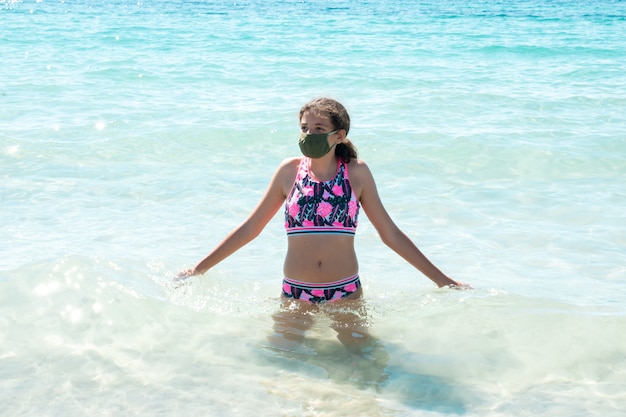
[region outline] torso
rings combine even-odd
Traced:
[[[285,226],[288,232],[288,248],[284,266],[284,273],[286,277],[312,283],[333,282],[358,273],[358,263],[354,247],[354,233],[356,229],[359,207],[359,192],[349,175],[349,170],[356,162],[348,164],[338,163],[336,175],[327,181],[319,181],[309,171],[308,158],[292,161],[295,170],[285,205]]]

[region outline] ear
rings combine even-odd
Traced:
[[[345,129],[340,129],[337,133],[337,143],[341,143],[345,140],[347,135]]]

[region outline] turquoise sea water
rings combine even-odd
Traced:
[[[163,415],[320,416],[621,416],[626,406],[626,95],[626,5],[624,1],[241,1],[0,1],[0,399],[6,416]],[[441,269],[476,288],[470,292],[440,291],[382,244],[364,215],[356,237],[371,332],[380,341],[372,354],[355,361],[335,339],[322,317],[302,351],[278,353],[264,347],[277,305],[286,240],[279,213],[258,239],[202,277],[178,288],[170,279],[179,270],[193,265],[250,213],[282,158],[297,155],[297,111],[305,101],[324,94],[344,102],[353,119],[350,136],[375,175],[383,201],[396,222]]]

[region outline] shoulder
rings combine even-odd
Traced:
[[[366,162],[360,159],[352,159],[348,165],[349,174],[351,178],[356,179],[364,180],[373,176]]]
[[[279,164],[274,175],[275,181],[279,183],[281,187],[285,188],[289,188],[292,186],[296,176],[301,159],[300,157],[294,157],[285,159]]]
[[[352,187],[360,198],[362,197],[365,190],[376,188],[373,176],[367,164],[363,160],[357,159],[352,159],[348,165],[349,176]]]
[[[290,157],[292,158],[287,158],[282,161],[279,165],[277,169],[277,175],[282,173],[287,174],[295,173],[299,167],[302,157]]]
[[[279,166],[295,166],[297,167],[301,161],[303,157],[290,157],[285,159],[284,159]]]

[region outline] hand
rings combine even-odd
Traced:
[[[442,273],[435,279],[431,278],[439,288],[447,288],[461,290],[465,290],[472,289],[471,285],[457,281]]]
[[[444,287],[458,290],[472,290],[473,288],[468,284],[454,281],[456,282],[453,284],[447,285]]]
[[[179,282],[183,281],[192,276],[197,275],[195,269],[190,269],[179,272],[174,278],[174,282]]]

